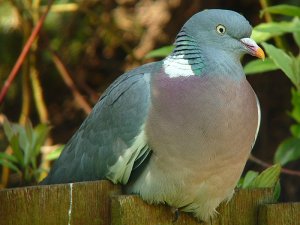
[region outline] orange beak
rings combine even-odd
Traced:
[[[248,53],[259,58],[263,60],[265,59],[265,55],[264,51],[260,48],[254,40],[250,38],[244,38],[240,40],[243,45],[244,45],[245,49],[247,52]]]
[[[255,52],[255,56],[263,60],[265,59],[265,54],[263,50],[261,49],[263,48],[258,47]]]

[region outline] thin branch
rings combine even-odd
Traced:
[[[29,75],[30,64],[28,59],[24,59],[26,60],[23,62],[22,72],[23,70],[22,83],[22,103],[21,112],[19,118],[19,123],[22,125],[24,125],[29,115],[30,111],[31,101],[30,94]]]
[[[32,59],[33,61],[34,59],[34,65],[31,65],[30,72],[31,70],[31,77],[30,75],[31,80],[31,84],[33,89],[33,95],[35,102],[40,121],[43,123],[47,123],[49,122],[49,118],[47,109],[43,94],[43,93],[39,76],[39,74],[35,66],[36,62],[35,61],[36,55],[34,55]]]
[[[52,54],[52,58],[54,63],[56,67],[63,79],[65,83],[71,91],[73,95],[76,100],[76,103],[79,104],[86,114],[88,114],[92,111],[91,107],[85,99],[80,93],[72,79],[70,74],[67,69],[62,62],[62,61],[59,57],[54,51],[50,51]]]
[[[251,154],[249,158],[249,160],[250,160],[255,163],[265,168],[271,167],[272,165],[257,158]],[[296,176],[300,176],[300,171],[292,170],[284,168],[281,168],[281,172],[285,174]]]
[[[43,123],[48,123],[49,121],[48,117],[49,118],[47,109],[43,94],[42,87],[40,79],[39,72],[37,69],[37,54],[38,44],[37,40],[35,40],[31,47],[30,60],[30,73],[31,83],[33,91],[33,94],[35,105],[36,106],[40,121]],[[41,1],[39,0],[34,0],[32,3],[33,14],[32,12],[34,24],[37,24],[40,18],[39,11]]]
[[[0,95],[0,105],[2,104],[6,95],[8,90],[16,76],[25,58],[29,51],[32,44],[36,38],[44,22],[49,11],[54,0],[49,0],[47,9],[41,17],[36,25],[33,30],[22,51],[20,55],[17,60],[17,61],[8,77],[3,86]]]
[[[56,4],[51,7],[51,12],[55,13],[59,13],[72,12],[78,11],[79,7],[79,4],[77,3],[58,3],[60,4]],[[41,7],[42,11],[46,10],[45,9],[45,7]]]
[[[7,167],[3,166],[2,168],[1,179],[0,189],[3,188],[7,187],[8,182],[10,173],[10,169]],[[6,154],[11,155],[13,152],[12,148],[9,146],[8,146],[5,151]]]
[[[273,19],[270,13],[266,10],[264,9],[268,8],[269,4],[268,0],[259,0],[261,7],[264,11],[264,15],[266,22],[270,23],[273,22]],[[274,39],[275,42],[277,47],[282,48],[280,49],[285,49],[284,46],[285,48],[283,41],[280,36],[275,36]]]

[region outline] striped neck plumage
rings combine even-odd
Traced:
[[[177,35],[175,43],[175,48],[171,54],[163,60],[163,65],[164,71],[169,77],[190,76],[197,75],[201,75],[204,68],[204,59],[201,50],[196,42],[192,37],[188,36],[184,30],[183,30]]]

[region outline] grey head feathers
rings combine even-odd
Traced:
[[[209,45],[211,44],[215,47],[225,47],[229,44],[223,42],[231,39],[234,40],[239,40],[243,38],[249,38],[252,32],[252,28],[248,21],[239,13],[227,10],[213,9],[205,10],[196,14],[189,19],[184,25],[182,29],[196,40],[198,40],[198,45]],[[225,32],[222,34],[218,33],[216,29],[218,25],[223,25],[225,28]]]
[[[244,38],[249,38],[252,32],[252,28],[248,21],[243,16],[238,13],[228,10],[210,9],[198,13],[193,16],[186,22],[177,36],[174,44],[175,48],[171,55],[167,57],[167,61],[165,64],[169,65],[171,59],[171,63],[170,67],[176,68],[177,72],[167,70],[167,73],[174,77],[178,74],[198,75],[201,75],[208,71],[215,71],[215,66],[221,64],[220,69],[227,73],[229,72],[226,67],[227,64],[231,65],[232,61],[236,66],[231,70],[240,72],[242,70],[240,64],[240,59],[242,55],[249,52],[241,41]],[[185,59],[183,60],[178,60],[174,63],[172,59]],[[192,71],[186,71],[190,69]]]

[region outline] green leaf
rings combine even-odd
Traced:
[[[289,16],[293,16],[300,17],[300,7],[284,4],[279,4],[281,5],[277,5],[268,7],[262,11],[262,15],[263,14],[266,12],[272,13],[273,14],[277,14]]]
[[[274,191],[274,199],[277,201],[279,199],[281,191],[281,188],[280,181],[278,180],[275,186]]]
[[[11,162],[7,160],[3,159],[0,158],[0,165],[1,165],[10,169],[16,172],[20,172],[20,171],[17,166],[16,166]]]
[[[30,152],[32,148],[32,142],[33,142],[32,138],[32,134],[29,133],[32,132],[28,129],[31,129],[27,126],[29,125],[25,125],[25,127],[19,126],[21,125],[15,125],[18,127],[19,139],[19,145],[22,151],[23,151],[24,157],[24,163],[25,167],[29,164],[30,154]]]
[[[1,32],[4,32],[4,34],[12,31],[16,29],[17,29],[16,23],[14,20],[16,19],[14,18],[16,11],[16,9],[12,3],[8,1],[1,1],[0,14],[0,28]]]
[[[292,88],[291,91],[291,95],[292,111],[290,112],[290,116],[300,124],[300,91],[297,90],[299,89]]]
[[[37,166],[37,156],[40,154],[42,145],[44,144],[46,140],[49,133],[50,128],[45,124],[39,124],[34,128],[33,141],[30,157],[30,161],[33,168],[36,168]]]
[[[300,124],[294,124],[290,127],[290,131],[294,137],[299,138],[300,138]]]
[[[285,140],[280,144],[275,153],[274,158],[274,162],[280,164],[280,165],[284,165],[288,163],[289,162],[297,160],[300,158],[300,139],[298,138],[292,137]]]
[[[251,38],[258,43],[260,43],[266,41],[274,36],[272,35],[274,34],[272,34],[268,32],[263,32],[255,30],[255,28],[254,28],[251,35]]]
[[[14,130],[11,123],[8,121],[6,117],[4,117],[3,127],[5,135],[10,143],[11,139],[15,134]]]
[[[48,154],[47,153],[46,160],[51,161],[57,159],[60,155],[63,149],[64,149],[64,145],[60,146],[53,151]]]
[[[17,158],[13,155],[8,154],[4,152],[0,152],[0,165],[1,165],[10,169],[17,172],[21,172],[20,171],[16,165],[14,165],[18,163],[18,162]]]
[[[253,181],[258,175],[258,172],[250,170],[246,173],[246,174],[243,180],[243,184],[242,182],[241,188],[247,188]]]
[[[274,187],[276,184],[278,182],[281,169],[281,166],[278,164],[276,164],[268,168],[258,175],[248,186],[248,188],[267,188]]]
[[[50,129],[48,125],[44,124],[38,124],[34,129],[34,136],[33,153],[35,157],[39,154],[42,146],[45,142],[49,133]]]
[[[26,137],[31,143],[33,140],[34,131],[32,125],[32,124],[28,119],[25,124],[24,129],[22,126],[22,130],[24,130],[26,135]]]
[[[175,46],[171,45],[169,46],[165,46],[154,50],[149,52],[145,57],[145,59],[154,58],[162,57],[166,57],[168,55],[173,51],[174,47]]]
[[[256,31],[269,33],[273,35],[279,35],[285,33],[292,33],[296,31],[300,31],[299,25],[299,21],[297,20],[293,20],[291,21],[272,22],[264,23],[262,23],[258,25],[254,28]]]
[[[300,31],[294,31],[293,33],[293,37],[295,41],[299,48],[300,48]],[[296,16],[293,20],[294,22],[299,23],[300,21],[300,19],[297,17]]]
[[[13,155],[17,158],[18,162],[21,166],[24,166],[24,159],[23,154],[20,148],[19,143],[18,136],[16,135],[14,136],[13,136],[10,142],[10,145],[13,150]]]
[[[253,60],[248,63],[244,66],[244,70],[246,75],[256,74],[271,71],[273,71],[280,68],[274,63],[272,59],[268,58],[266,58],[263,62],[261,59]]]
[[[293,66],[293,63],[292,58],[288,55],[282,50],[270,44],[264,43],[262,43],[263,46],[265,50],[269,56],[280,69],[285,73],[295,86],[297,86],[299,82],[297,81],[299,80],[296,74],[294,74],[292,66]]]
[[[16,163],[18,162],[17,158],[13,155],[8,154],[4,152],[0,152],[0,159],[5,159],[10,161]]]
[[[300,55],[299,53],[298,57],[296,57],[292,56],[292,68],[293,72],[295,75],[297,82],[296,86],[298,89],[299,91],[300,87]]]
[[[300,32],[294,32],[293,35],[293,37],[295,41],[299,48],[300,48]]]
[[[275,36],[279,36],[284,34],[287,33],[291,33],[300,32],[300,21],[298,20],[292,20],[292,21],[272,22],[266,23],[262,23],[255,27],[254,28],[251,37],[253,39],[258,43],[260,43],[269,39]]]

